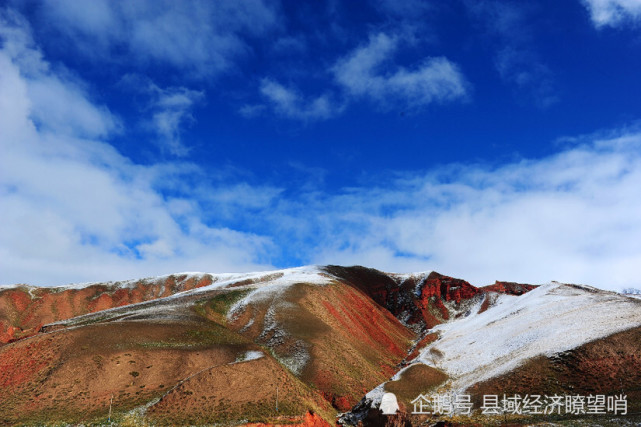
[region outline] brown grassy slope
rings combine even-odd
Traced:
[[[110,400],[113,395],[114,416],[117,420],[123,413],[167,394],[158,404],[151,407],[150,415],[157,423],[186,424],[244,418],[248,407],[256,403],[256,419],[268,419],[273,408],[268,405],[275,401],[275,391],[260,385],[260,381],[268,378],[279,379],[282,389],[280,414],[292,416],[302,415],[310,409],[332,419],[333,411],[328,403],[295,378],[268,354],[262,359],[232,364],[249,350],[260,351],[259,347],[232,331],[209,322],[193,320],[180,322],[112,322],[56,331],[4,346],[0,351],[0,424],[37,424],[50,421],[67,422],[100,421],[106,419]],[[253,384],[256,390],[249,390],[248,384]]]
[[[216,364],[231,362],[251,344],[233,338],[223,337],[220,344],[201,339],[200,334],[209,331],[208,325],[193,322],[156,324],[141,322],[125,322],[92,325],[45,334],[4,346],[0,351],[0,423],[37,422],[48,420],[76,422],[106,415],[110,398],[114,395],[114,405],[119,410],[128,410],[162,393],[181,379],[198,370]]]
[[[641,412],[641,328],[634,328],[586,344],[572,350],[550,357],[540,356],[533,359],[511,372],[475,385],[467,391],[476,397],[477,408],[481,403],[482,394],[490,395],[537,394],[543,395],[564,394],[580,395],[599,394],[613,395],[622,393],[627,395],[630,412]]]
[[[225,365],[203,371],[181,384],[148,409],[147,414],[148,419],[157,425],[198,425],[212,423],[233,423],[238,421],[276,423],[283,417],[296,421],[301,419],[310,411],[322,414],[325,419],[334,419],[334,412],[330,405],[314,390],[303,383],[290,372],[285,369],[271,356],[253,360]]]
[[[403,372],[398,380],[392,381],[385,384],[385,390],[395,394],[398,400],[399,405],[403,405],[405,409],[411,408],[411,402],[421,394],[426,394],[434,391],[437,387],[445,382],[449,378],[446,374],[435,368],[422,364],[416,364],[411,366]]]
[[[225,315],[231,304],[251,291],[239,289],[211,291],[178,299],[154,301],[109,312],[111,317],[96,313],[68,322],[73,328],[59,329],[0,347],[0,424],[37,423],[46,420],[73,422],[104,419],[110,399],[113,394],[115,411],[119,414],[169,393],[148,409],[148,417],[158,424],[196,424],[245,419],[258,422],[273,422],[283,416],[302,420],[310,410],[333,424],[335,408],[346,409],[357,402],[365,392],[389,377],[406,354],[414,335],[393,316],[356,288],[338,282],[327,286],[295,285],[274,299],[252,304],[229,326]],[[229,365],[250,349],[266,354],[265,358]],[[276,384],[279,388],[279,412],[275,414]],[[291,361],[302,355],[302,363],[292,365]],[[245,327],[251,317],[255,320],[252,326]],[[273,305],[274,315],[266,314]]]
[[[245,337],[269,350],[277,358],[257,360],[247,371],[247,376],[227,385],[240,392],[231,398],[225,396],[222,369],[192,380],[179,388],[187,393],[176,393],[151,409],[149,413],[155,420],[177,422],[171,414],[176,406],[183,408],[179,416],[194,423],[204,422],[211,407],[202,407],[202,402],[215,402],[218,409],[217,421],[230,421],[241,417],[255,422],[266,418],[275,422],[273,416],[287,414],[303,416],[308,409],[319,412],[328,422],[333,422],[333,410],[328,411],[326,404],[342,411],[347,410],[361,399],[363,394],[389,377],[406,354],[414,335],[386,310],[379,306],[360,291],[343,283],[338,282],[325,286],[318,286],[301,283],[292,286],[274,298],[267,298],[250,304],[234,318],[229,327]],[[198,305],[198,310],[203,316],[216,321],[225,321],[221,316],[237,298],[225,299],[226,291]],[[274,412],[277,384],[281,401],[279,414]],[[254,366],[265,365],[263,372],[258,372]],[[304,360],[302,364],[291,363],[297,358]],[[283,365],[291,369],[283,371]],[[201,390],[209,390],[204,396]]]
[[[278,359],[287,364],[298,358],[307,362],[300,365],[298,373],[301,380],[315,388],[338,410],[347,410],[357,403],[367,391],[385,380],[395,372],[397,364],[403,359],[410,347],[414,334],[406,328],[392,315],[373,301],[361,291],[340,281],[326,286],[299,284],[293,286],[276,301],[266,300],[249,306],[233,320],[232,327],[252,340],[271,349]],[[265,317],[272,305],[274,309],[274,317]],[[279,326],[272,328],[273,323]]]
[[[142,279],[127,287],[120,287],[117,282],[91,285],[81,289],[19,287],[0,290],[0,345],[33,335],[45,324],[107,309],[155,299],[171,295],[178,292],[212,284],[212,275],[205,274],[200,276],[172,275],[158,279]]]

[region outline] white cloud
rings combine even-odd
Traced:
[[[526,50],[521,50],[512,46],[508,46],[499,50],[496,56],[495,64],[498,72],[503,80],[510,83],[518,90],[529,94],[529,95],[539,107],[545,108],[556,103],[559,99],[555,91],[553,74],[547,66],[537,60],[537,55],[530,51]]]
[[[60,133],[81,135],[88,137],[100,137],[118,130],[121,121],[104,108],[93,104],[82,83],[64,68],[58,67],[56,78],[50,77],[49,64],[43,61],[41,53],[33,48],[34,44],[28,25],[22,16],[12,11],[0,11],[0,38],[3,42],[3,53],[18,65],[22,74],[31,77],[31,84],[27,86],[30,114],[37,126],[43,130]]]
[[[418,176],[387,177],[388,183],[374,188],[367,186],[349,189],[338,195],[313,193],[280,209],[277,219],[283,221],[281,232],[297,234],[296,242],[313,237],[314,246],[295,247],[315,263],[362,264],[391,271],[435,270],[466,279],[477,285],[491,284],[495,279],[542,283],[552,280],[588,284],[609,289],[639,286],[638,267],[641,261],[641,200],[638,196],[641,185],[641,131],[632,129],[613,135],[584,138],[582,142],[546,158],[524,160],[496,168],[484,165],[452,165]]]
[[[243,1],[223,0],[214,2],[203,0],[182,1],[160,0],[112,1],[102,0],[87,2],[79,2],[72,0],[45,1],[39,10],[46,25],[70,39],[74,48],[80,49],[84,54],[97,58],[107,58],[111,61],[126,53],[125,61],[143,65],[151,61],[168,64],[193,73],[197,76],[207,75],[231,68],[235,59],[247,51],[248,47],[241,35],[260,35],[272,28],[277,21],[276,12],[262,0],[247,0]]]
[[[205,99],[205,92],[200,90],[193,90],[182,86],[161,88],[149,78],[135,74],[127,74],[120,80],[120,86],[140,94],[145,98],[142,113],[146,118],[142,120],[144,128],[157,136],[156,142],[162,150],[179,157],[186,156],[191,149],[183,141],[182,137],[183,131],[196,121],[192,113],[193,108]]]
[[[529,23],[528,16],[531,6],[525,3],[519,4],[490,0],[477,1],[465,0],[465,4],[468,12],[474,20],[481,23],[487,32],[496,42],[495,66],[502,79],[513,87],[517,96],[526,98],[543,109],[559,101],[555,86],[554,74],[546,64],[542,62],[532,43],[534,32]]]
[[[262,104],[246,104],[240,107],[238,111],[240,115],[246,118],[254,118],[259,116],[265,111],[267,107]]]
[[[304,121],[323,120],[330,118],[342,112],[344,107],[333,102],[328,94],[324,94],[312,99],[307,99],[294,89],[288,88],[270,79],[263,79],[260,86],[260,92],[267,100],[277,114],[286,118]],[[255,111],[255,107],[249,110],[245,108],[241,111],[247,115]]]
[[[104,107],[94,105],[83,89],[69,80],[59,77],[53,77],[41,74],[40,78],[34,79],[28,87],[29,97],[32,101],[31,117],[37,125],[44,127],[48,130],[59,134],[80,135],[93,138],[105,136],[120,128],[119,120]]]
[[[632,22],[638,23],[641,19],[641,0],[582,0],[584,5],[589,11],[594,25],[598,28],[609,26],[614,27]]]
[[[384,106],[398,102],[411,107],[420,107],[436,102],[446,102],[465,99],[467,95],[467,82],[456,65],[442,57],[425,58],[421,64],[413,69],[409,69],[399,66],[387,71],[385,66],[398,49],[400,38],[380,33],[371,36],[367,45],[359,47],[336,63],[332,70],[337,82],[353,96],[370,98]]]
[[[18,15],[8,12],[0,15],[0,163],[0,283],[60,284],[70,281],[108,280],[189,270],[228,271],[270,267],[264,260],[272,242],[267,238],[222,227],[207,226],[199,203],[179,188],[190,186],[189,181],[205,177],[200,169],[187,163],[169,163],[144,166],[136,164],[103,141],[118,131],[117,121],[108,109],[93,102],[80,82],[69,78],[67,71],[51,68],[31,40],[27,24]],[[156,102],[158,108],[169,110],[189,107],[193,97],[183,90],[160,90]],[[160,188],[172,188],[172,197],[164,195]]]
[[[201,101],[204,97],[203,91],[196,91],[181,87],[173,87],[162,89],[155,85],[151,85],[150,89],[153,99],[151,106],[153,111],[150,123],[151,128],[158,134],[163,147],[167,149],[173,154],[179,156],[185,156],[189,151],[188,147],[182,142],[181,137],[182,129],[195,121],[193,116],[190,111],[195,103]]]
[[[228,271],[264,269],[284,252],[304,262],[362,264],[393,271],[436,270],[483,285],[498,279],[539,283],[550,280],[586,283],[606,288],[639,287],[638,268],[641,263],[641,131],[635,127],[611,135],[588,137],[548,158],[524,160],[499,167],[483,165],[452,165],[423,174],[385,175],[376,183],[327,194],[317,184],[293,194],[273,187],[236,183],[216,186],[207,184],[208,173],[190,163],[136,164],[104,141],[122,128],[117,117],[90,97],[92,92],[66,71],[49,65],[32,41],[25,21],[8,12],[0,18],[0,283],[25,282],[40,284],[127,278],[189,270]],[[398,102],[421,104],[430,96],[437,101],[441,95],[406,95],[399,87],[422,87],[431,79],[421,74],[425,69],[382,68],[398,41],[381,34],[338,64],[359,72],[363,80],[351,80],[337,72],[345,88],[357,96],[391,96]],[[261,87],[270,106],[281,114],[304,120],[321,119],[337,110],[273,81],[265,79]],[[188,115],[199,95],[182,88],[156,88],[153,93],[150,112],[178,110]],[[260,234],[232,230],[230,223],[240,223]]]

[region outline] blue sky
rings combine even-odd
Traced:
[[[641,0],[506,1],[502,0],[301,2],[255,1],[60,1],[0,0],[0,283],[56,284],[120,279],[185,271],[231,272],[329,263],[356,264],[397,272],[434,270],[484,286],[497,279],[539,283],[555,280],[587,284],[610,289],[640,285],[641,245]]]

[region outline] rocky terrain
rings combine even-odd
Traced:
[[[539,287],[502,281],[482,288],[438,273],[392,274],[361,267],[323,266],[244,274],[185,273],[138,280],[44,288],[22,285],[0,288],[0,425],[38,425],[48,423],[105,423],[109,416],[118,423],[169,425],[239,424],[327,426],[340,422],[367,425],[419,425],[439,418],[411,415],[411,400],[421,393],[469,393],[476,405],[483,394],[524,393],[627,393],[631,412],[641,410],[641,300],[584,286],[551,283]],[[384,392],[396,393],[401,411],[396,417],[381,417],[377,407]],[[478,418],[460,418],[460,424],[489,421]]]

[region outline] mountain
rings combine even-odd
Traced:
[[[411,412],[411,406],[406,403],[426,391],[442,392],[452,396],[468,394],[477,409],[483,405],[482,396],[487,395],[525,396],[529,395],[552,396],[627,395],[628,413],[638,413],[641,409],[641,300],[590,287],[552,282],[534,289],[520,296],[501,294],[495,296],[494,304],[487,310],[471,310],[471,315],[433,327],[429,332],[436,335],[408,366],[400,370],[391,380],[380,385],[370,392],[361,404],[368,407],[376,406],[385,391],[392,391],[405,397],[405,411]],[[352,420],[365,417],[361,410]],[[426,383],[425,378],[434,379]]]
[[[0,345],[37,334],[44,324],[106,309],[169,296],[179,292],[208,285],[223,275],[214,275],[199,273],[185,273],[138,280],[116,282],[80,284],[55,287],[37,287],[26,285],[0,286]]]
[[[630,408],[641,409],[641,300],[584,286],[551,283],[539,287],[502,281],[480,289],[462,280],[435,273],[392,274],[362,267],[315,266],[284,270],[243,274],[186,273],[138,280],[41,288],[24,285],[0,288],[0,322],[4,345],[0,346],[0,424],[41,424],[47,422],[106,422],[110,412],[117,422],[183,425],[220,424],[333,426],[341,412],[344,423],[416,425],[425,420],[411,413],[411,400],[423,392],[469,392],[477,405],[482,394],[571,392],[612,394],[623,390],[628,394]],[[383,419],[377,409],[384,392],[395,392],[402,413]]]

